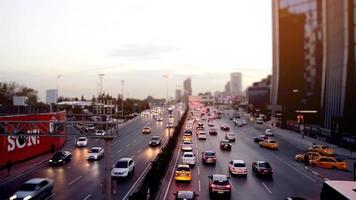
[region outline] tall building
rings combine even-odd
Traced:
[[[230,81],[229,81],[225,84],[224,91],[226,92],[230,92],[231,91],[230,88]]]
[[[242,93],[242,74],[239,72],[234,72],[230,74],[230,91],[235,95],[236,95],[240,96]]]
[[[261,81],[253,83],[253,85],[247,88],[246,95],[248,100],[248,104],[256,111],[258,110],[262,113],[266,114],[267,110],[267,107],[270,103],[270,93],[271,79],[271,75],[270,75],[266,78],[261,80]]]
[[[355,15],[356,1],[346,0],[272,0],[273,18],[273,69],[271,99],[270,107],[273,116],[285,123],[289,120],[296,120],[296,116],[302,112],[305,123],[317,124],[324,128],[331,130],[332,135],[344,132],[355,132],[356,128],[353,124],[356,120],[356,51],[356,41],[355,37],[356,19]],[[306,111],[313,111],[313,114],[306,114]]]
[[[182,95],[183,97],[182,93],[182,90],[180,89],[176,89],[175,94],[175,100],[178,102],[182,100]]]
[[[191,79],[189,76],[185,81],[184,79],[183,86],[184,92],[183,96],[183,100],[186,102],[188,102],[189,98],[190,95],[191,97],[192,93]]]
[[[321,106],[321,95],[323,56],[322,51],[323,40],[322,39],[322,0],[272,0],[273,4],[273,70],[271,100],[272,106],[270,106],[273,116],[278,116],[279,121],[284,125],[289,120],[295,120],[297,116],[297,110],[303,109],[316,111],[316,113],[305,116],[310,123],[316,123],[320,124]]]

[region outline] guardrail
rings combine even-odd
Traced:
[[[182,127],[184,124],[189,108],[187,108],[183,114],[174,130],[172,135],[163,146],[160,151],[149,165],[148,170],[144,172],[144,176],[142,176],[142,180],[140,181],[140,185],[136,187],[135,191],[129,196],[129,200],[146,199],[154,199],[159,189],[161,181],[164,177],[167,171],[173,154],[176,147],[179,136],[181,132]]]

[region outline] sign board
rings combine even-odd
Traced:
[[[57,103],[58,95],[58,91],[55,89],[49,89],[47,90],[46,91],[46,103],[49,104],[53,103]]]
[[[27,106],[27,97],[23,96],[14,96],[13,99],[13,105],[16,106]]]

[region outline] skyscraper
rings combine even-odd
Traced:
[[[183,96],[183,100],[186,102],[188,102],[189,98],[190,95],[191,97],[192,93],[191,79],[189,76],[185,81],[184,79],[183,86],[184,92]]]
[[[176,89],[175,94],[176,94],[175,97],[176,101],[178,102],[182,100],[182,90],[180,89]]]
[[[231,91],[233,95],[238,95],[238,96],[242,94],[242,74],[239,72],[234,72],[230,74],[230,93]]]

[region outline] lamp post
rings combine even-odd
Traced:
[[[121,111],[122,119],[124,115],[124,85],[125,81],[123,80],[121,80],[121,92],[122,96],[121,109],[122,107]]]

